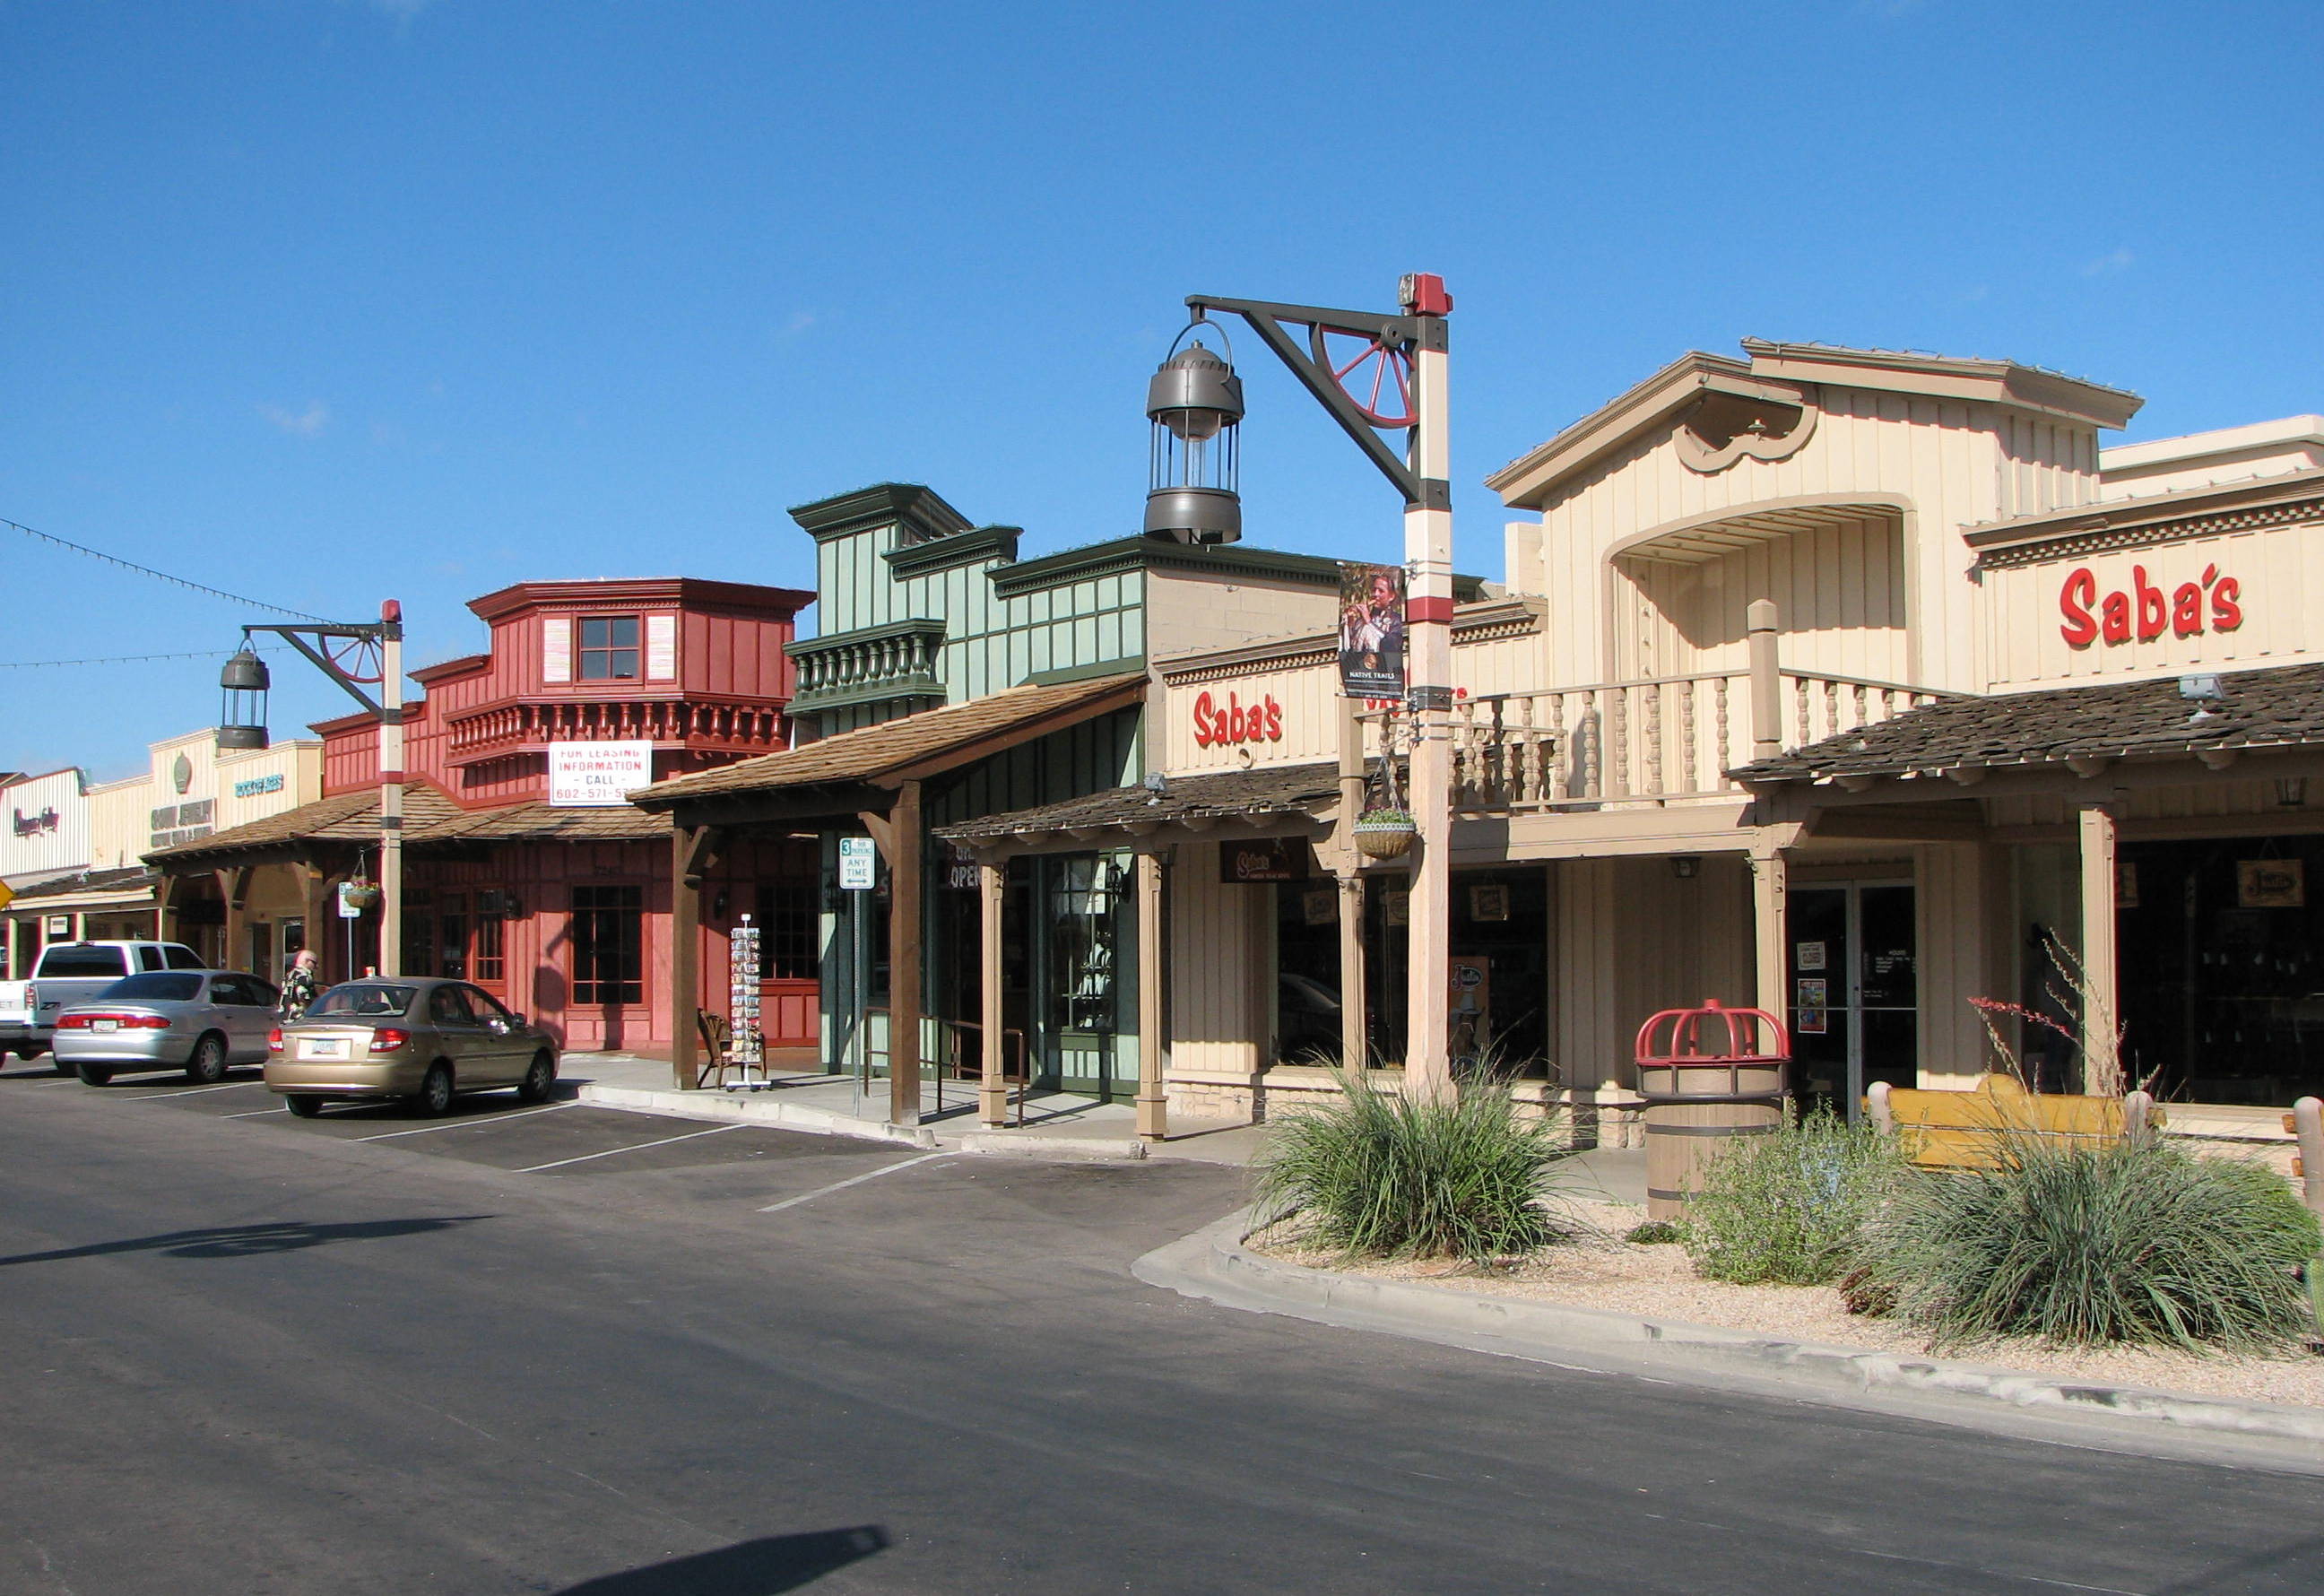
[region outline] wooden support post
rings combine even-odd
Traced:
[[[702,992],[700,955],[701,897],[704,879],[715,855],[721,836],[716,828],[708,826],[676,826],[672,832],[671,968],[670,998],[673,1075],[677,1090],[696,1091],[700,1084],[699,1018]]]
[[[1138,1002],[1139,1079],[1137,1099],[1137,1129],[1141,1139],[1159,1142],[1167,1133],[1167,1086],[1164,1071],[1165,960],[1163,944],[1163,863],[1157,852],[1141,850],[1136,856],[1139,991]]]
[[[1781,680],[1778,653],[1778,610],[1773,600],[1754,600],[1747,608],[1748,658],[1754,761],[1777,756],[1783,752]]]
[[[2303,1200],[2311,1211],[2324,1215],[2324,1101],[2311,1095],[2296,1100],[2292,1112],[2285,1116],[2287,1129],[2295,1135],[2299,1149],[2296,1173],[2301,1181]]]
[[[902,1127],[920,1124],[924,841],[921,783],[915,779],[902,782],[890,815],[890,835],[886,840],[891,882],[890,926],[890,1123]]]
[[[326,878],[322,867],[309,860],[300,860],[291,865],[299,883],[305,949],[313,951],[317,958],[316,978],[319,987],[323,983],[322,964],[327,941],[325,918],[330,911],[329,899],[325,890]]]
[[[219,962],[221,968],[238,970],[244,968],[240,959],[244,952],[244,912],[251,871],[249,867],[217,868],[215,873],[225,905],[224,942]]]
[[[1007,1124],[1008,1093],[1003,977],[1004,969],[1002,938],[1006,872],[1004,863],[988,859],[979,864],[981,925],[980,978],[982,1056],[979,1102],[980,1120],[986,1125],[997,1128]]]
[[[2080,997],[2084,1093],[2112,1097],[2123,1089],[2116,1044],[2117,988],[2116,821],[2110,809],[2091,804],[2077,813],[2080,848],[2082,990]]]
[[[1364,936],[1365,882],[1361,875],[1350,869],[1337,879],[1341,1036],[1340,1046],[1342,1068],[1360,1071],[1370,1067],[1368,995]]]
[[[1780,848],[1763,842],[1754,842],[1750,861],[1753,886],[1755,951],[1755,983],[1757,1005],[1789,1024],[1788,995],[1786,992],[1787,863]]]

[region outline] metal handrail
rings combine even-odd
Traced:
[[[1001,1033],[1004,1053],[1001,1078],[1005,1091],[1012,1084],[1018,1087],[1015,1124],[1024,1125],[1026,1104],[1031,1091],[1028,1043],[1022,1029],[1004,1028]],[[956,1037],[960,1031],[979,1032],[980,1045],[975,1053],[980,1062],[975,1078],[982,1081],[982,1023],[925,1014],[921,1017],[954,1036],[950,1064],[958,1080],[970,1079]],[[932,1077],[936,1087],[934,1112],[938,1114],[945,1112],[943,1089],[946,1064],[941,1041],[938,1056],[933,1063]],[[872,1046],[868,1026],[862,1046],[866,1065],[874,1056],[887,1059],[893,1073],[892,1040],[887,1048]],[[1006,1053],[1010,1038],[1016,1039],[1019,1072],[1012,1076],[1007,1069]],[[892,1039],[893,1014],[887,1006],[867,1006],[862,1010],[867,1019],[874,1014],[888,1019]]]

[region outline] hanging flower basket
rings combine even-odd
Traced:
[[[1385,860],[1400,856],[1409,849],[1417,830],[1415,821],[1407,812],[1395,808],[1378,808],[1364,812],[1354,823],[1353,835],[1358,850],[1368,857]]]
[[[375,907],[380,903],[383,894],[379,885],[364,880],[358,879],[347,882],[343,889],[343,899],[351,907],[360,910],[367,910]]]

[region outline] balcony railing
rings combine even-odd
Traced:
[[[1543,810],[1716,797],[1741,790],[1724,772],[1751,761],[1757,738],[1751,672],[1735,670],[1456,698],[1452,710],[1453,802],[1457,810],[1474,813]],[[1888,718],[1952,695],[1898,683],[1784,668],[1777,671],[1772,697],[1777,724],[1768,734],[1789,750]],[[1407,727],[1399,711],[1366,715],[1366,754],[1378,755],[1384,733],[1402,753]]]
[[[781,711],[763,706],[662,700],[629,701],[591,699],[507,704],[451,718],[447,724],[449,755],[456,763],[466,764],[518,752],[537,752],[552,743],[635,740],[667,744],[767,752],[786,746],[788,731]]]
[[[944,699],[946,694],[937,673],[937,657],[946,632],[941,620],[914,619],[791,643],[787,650],[798,669],[793,712],[828,709],[853,704],[906,698]]]

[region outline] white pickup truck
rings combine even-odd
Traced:
[[[0,983],[0,1049],[13,1050],[19,1058],[29,1059],[51,1047],[56,1018],[63,1008],[92,999],[111,983],[133,973],[168,969],[204,969],[204,961],[193,949],[176,943],[127,940],[51,944],[42,949],[30,980]]]

